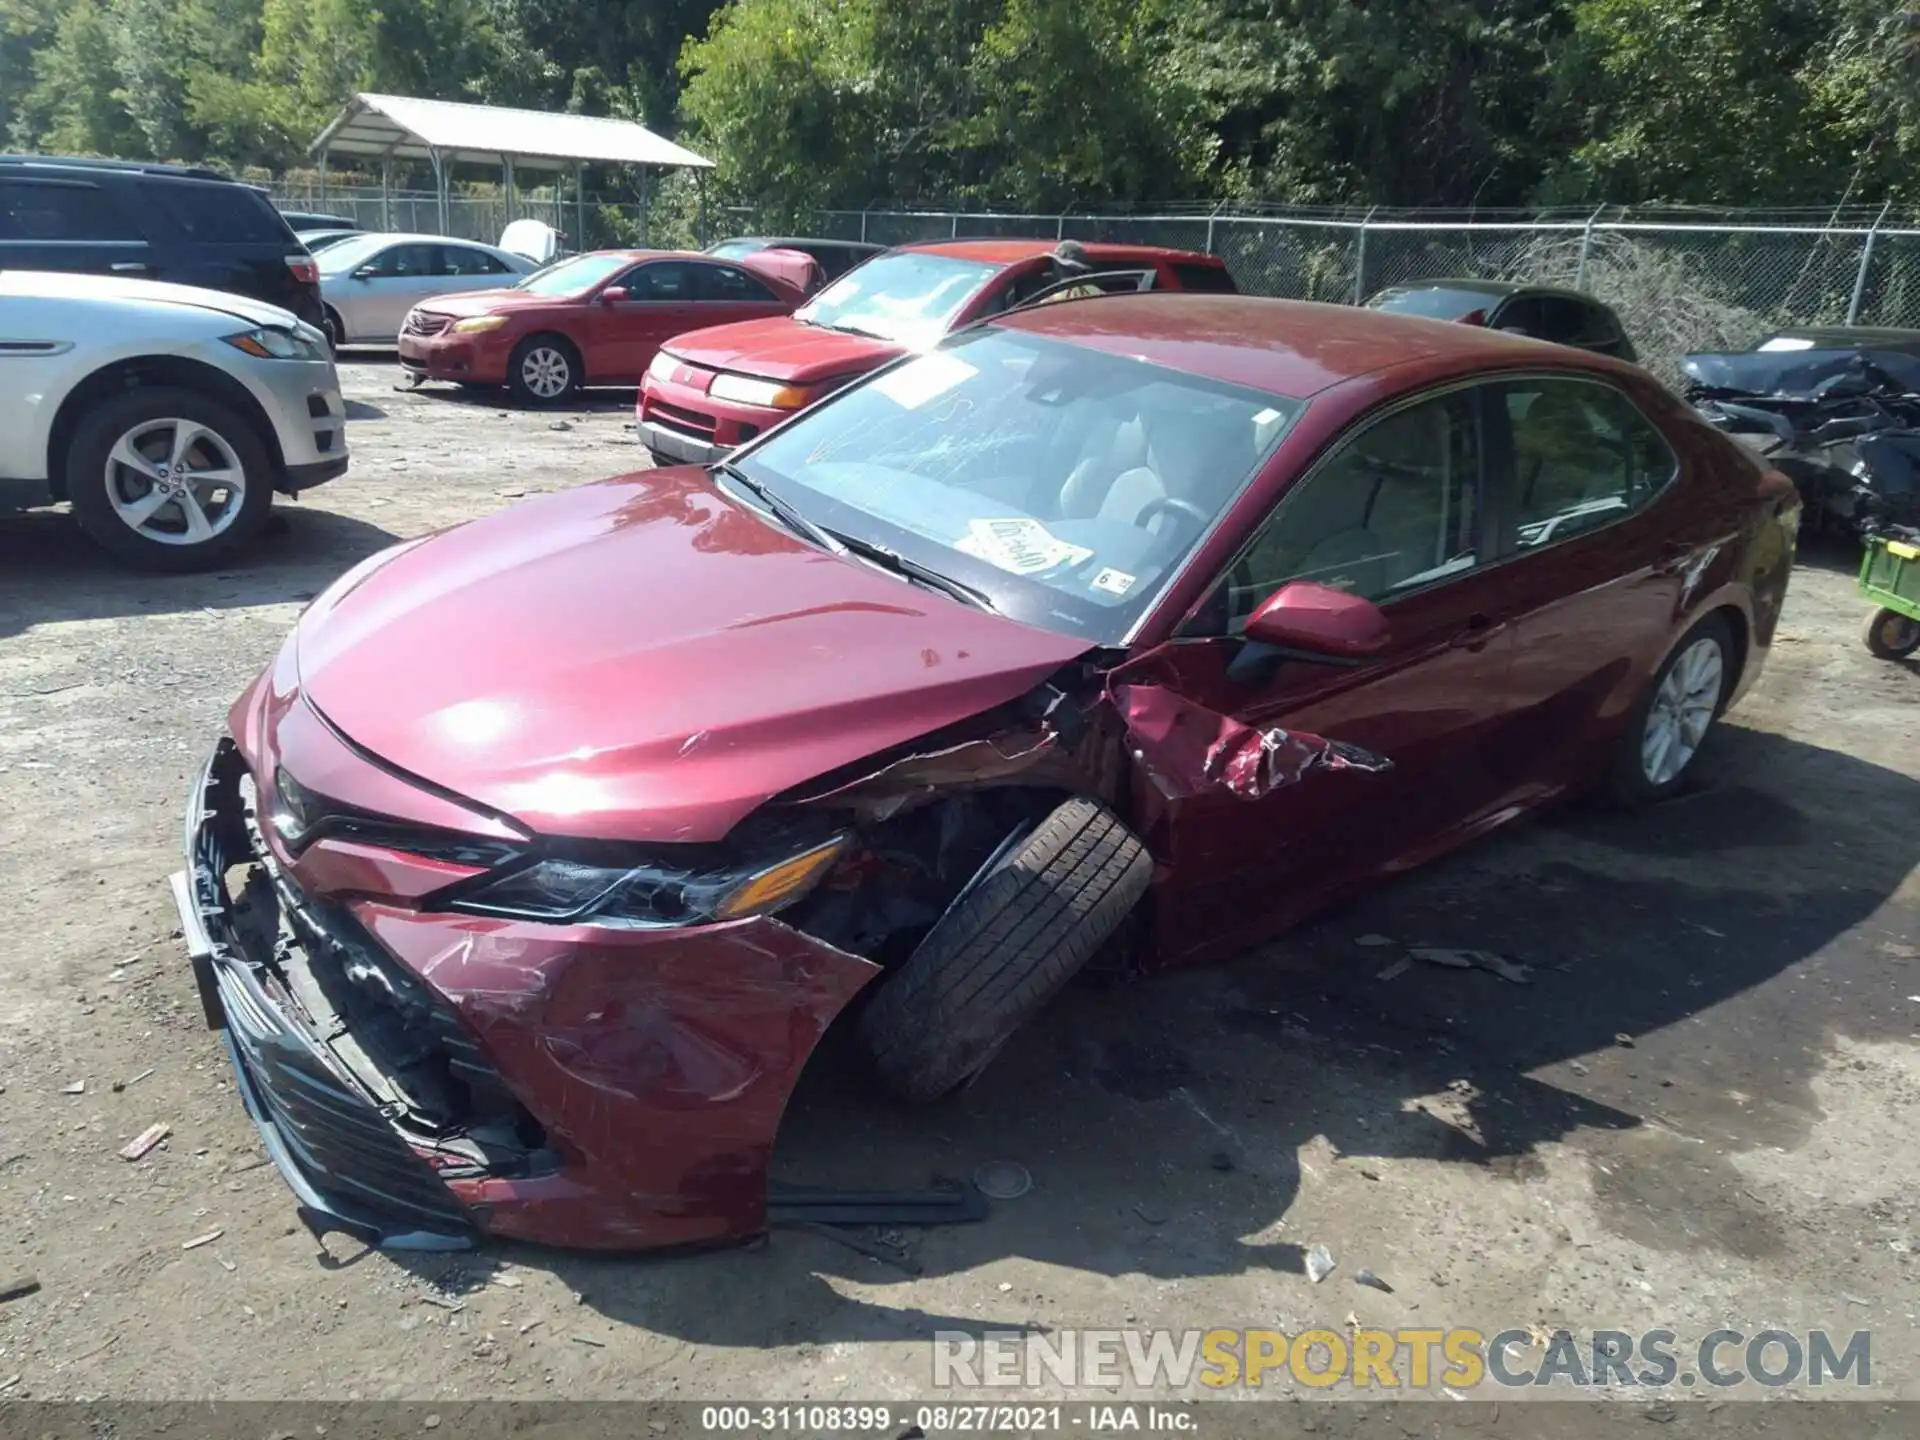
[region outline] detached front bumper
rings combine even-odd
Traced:
[[[767,1225],[767,1171],[784,1106],[819,1037],[878,967],[765,918],[690,929],[619,930],[540,924],[425,910],[399,890],[411,856],[357,841],[321,839],[296,858],[282,855],[248,815],[248,762],[232,740],[221,740],[188,800],[187,869],[171,881],[208,1023],[224,1030],[245,1102],[311,1228],[340,1230],[386,1248],[453,1248],[486,1234],[560,1246],[632,1250],[748,1239]],[[387,995],[410,993],[410,1015],[397,1019]],[[371,968],[387,978],[369,995],[362,981]]]

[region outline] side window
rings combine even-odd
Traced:
[[[451,276],[471,276],[504,273],[506,269],[505,265],[483,250],[464,246],[444,245],[440,247],[441,253],[441,274]]]
[[[726,265],[705,265],[697,267],[701,283],[697,298],[713,301],[774,303],[778,299],[765,285],[738,267]]]
[[[1522,552],[1613,523],[1645,505],[1664,490],[1677,474],[1677,460],[1658,431],[1621,392],[1603,384],[1566,380],[1538,380],[1504,386],[1505,405],[1512,430],[1516,488],[1516,544]]]
[[[1499,307],[1489,322],[1492,328],[1518,330],[1533,338],[1558,341],[1562,338],[1550,330],[1550,319],[1544,298],[1536,296],[1520,296]]]
[[[1238,287],[1231,274],[1224,265],[1214,266],[1188,262],[1173,262],[1171,268],[1177,288],[1187,291],[1205,293],[1238,293]]]
[[[186,236],[206,243],[259,244],[285,243],[293,239],[286,223],[267,198],[254,189],[237,183],[171,178],[148,177],[139,185],[142,202],[153,202]]]
[[[0,181],[0,240],[31,241],[138,241],[144,239],[141,229],[123,211],[113,197],[91,184],[9,179]]]
[[[1366,426],[1341,445],[1334,455],[1286,495],[1229,573],[1227,615],[1230,629],[1237,632],[1260,602],[1289,580],[1310,579],[1381,603],[1471,568],[1478,562],[1480,452],[1471,396],[1454,394],[1421,402]]]
[[[404,244],[388,247],[367,263],[367,267],[373,275],[383,278],[430,277],[440,273],[439,246],[427,244]]]
[[[698,293],[698,271],[705,267],[684,262],[660,261],[645,264],[627,272],[617,284],[625,287],[630,302],[686,302],[695,299]]]

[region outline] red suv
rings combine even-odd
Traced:
[[[1069,275],[1055,241],[1019,239],[952,241],[904,247],[873,257],[838,279],[790,316],[724,325],[683,334],[660,348],[646,374],[637,408],[640,437],[660,463],[708,463],[820,397],[908,352],[928,350],[948,333],[1024,302]],[[1223,260],[1210,254],[1127,244],[1085,244],[1075,255],[1094,271],[1152,270],[1152,289],[1236,293],[1237,287]]]

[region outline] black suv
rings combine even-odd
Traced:
[[[171,282],[242,294],[286,309],[318,327],[324,323],[316,263],[262,192],[212,171],[155,164],[26,156],[0,156],[0,268],[101,273]]]

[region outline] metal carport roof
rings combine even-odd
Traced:
[[[312,153],[429,160],[439,164],[463,161],[503,163],[508,160],[529,169],[568,170],[582,163],[611,163],[662,168],[711,169],[714,163],[634,122],[571,114],[560,114],[360,92],[311,144]]]

